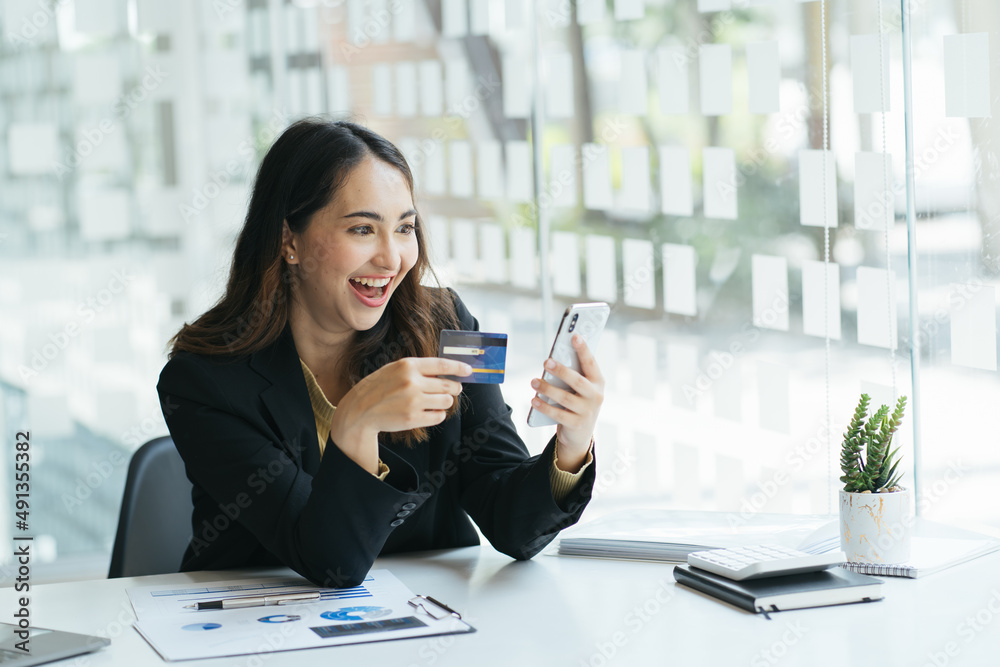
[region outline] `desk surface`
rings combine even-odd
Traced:
[[[429,594],[460,610],[478,633],[185,662],[175,664],[248,667],[335,664],[413,667],[436,665],[569,665],[575,667],[603,667],[607,665],[890,665],[895,666],[1000,665],[1000,552],[918,580],[886,579],[883,602],[782,612],[766,620],[674,584],[671,564],[539,556],[529,562],[515,562],[486,546],[378,559],[375,567],[389,569],[414,592]],[[79,667],[166,665],[130,625],[134,617],[125,589],[132,586],[209,581],[257,575],[290,574],[290,569],[260,569],[222,572],[203,572],[43,585],[31,589],[32,625],[111,637],[113,645],[86,658],[57,663]],[[0,592],[0,609],[14,610],[17,593],[8,588]]]

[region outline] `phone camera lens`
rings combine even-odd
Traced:
[[[569,326],[568,331],[571,332],[574,330],[576,323],[578,319],[578,314],[575,314],[571,321],[570,325]]]

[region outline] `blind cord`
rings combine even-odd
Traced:
[[[827,476],[828,482],[827,505],[827,513],[832,514],[832,499],[834,491],[832,458],[833,454],[831,404],[831,374],[829,316],[830,305],[829,300],[830,241],[827,197],[828,184],[827,177],[827,165],[829,134],[829,118],[827,80],[826,0],[820,0],[821,24],[822,84],[822,164],[823,194],[822,203],[823,211],[824,255],[824,362],[827,458]]]

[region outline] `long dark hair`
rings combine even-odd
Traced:
[[[413,193],[413,176],[404,157],[390,141],[355,123],[313,117],[297,121],[288,127],[270,148],[258,170],[246,219],[237,240],[225,293],[218,303],[193,322],[184,325],[171,340],[170,357],[180,351],[206,355],[235,357],[254,353],[275,342],[288,323],[295,274],[281,255],[283,220],[295,234],[304,231],[315,213],[332,200],[352,169],[369,155],[399,170]],[[421,222],[418,214],[415,232],[418,244],[418,260],[398,286],[382,316],[373,328],[356,334],[345,355],[345,374],[350,386],[387,363],[409,356],[435,356],[441,328],[459,328],[453,300],[448,290],[424,287],[422,280],[431,269]],[[412,444],[428,438],[425,428],[386,435],[390,440]],[[457,400],[447,414],[452,415],[459,405]]]

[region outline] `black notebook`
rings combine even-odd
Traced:
[[[755,613],[766,613],[793,609],[882,600],[882,581],[873,577],[848,571],[838,567],[823,571],[740,581],[735,581],[685,564],[675,566],[673,572],[675,580],[679,583]]]

